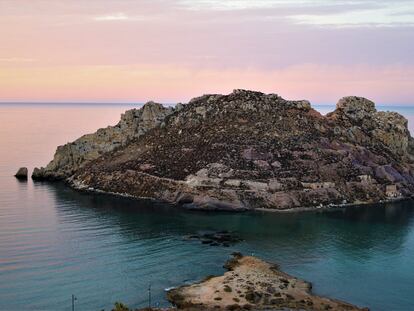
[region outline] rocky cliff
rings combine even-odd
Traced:
[[[104,154],[112,151],[127,144],[132,140],[139,137],[144,134],[150,129],[154,127],[159,126],[165,117],[174,111],[172,107],[166,108],[160,104],[152,102],[148,102],[140,109],[131,109],[122,114],[120,122],[116,125],[101,129],[94,133],[85,135],[81,137],[73,142],[58,147],[53,160],[44,168],[35,168],[32,177],[35,179],[64,179],[74,174],[80,167]]]
[[[407,120],[397,113],[376,111],[374,103],[366,99],[357,97],[347,97],[340,100],[335,111],[324,117],[312,108],[308,101],[288,101],[277,95],[241,90],[236,90],[228,95],[206,95],[192,100],[178,109],[168,109],[153,103],[145,105],[142,109],[126,113],[118,125],[81,138],[73,143],[59,147],[54,159],[45,169],[36,170],[33,178],[64,178],[78,189],[98,190],[138,197],[152,198],[174,203],[187,208],[243,210],[257,208],[280,209],[327,206],[334,204],[376,202],[396,197],[410,197],[414,190],[414,174],[413,141],[407,128]]]

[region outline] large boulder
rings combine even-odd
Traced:
[[[360,122],[367,118],[371,118],[375,114],[377,110],[376,110],[374,102],[362,97],[348,96],[349,97],[344,97],[337,102],[336,109],[344,115],[350,119],[355,122]]]
[[[28,177],[28,169],[26,167],[22,167],[20,168],[19,168],[17,172],[14,176],[19,179],[27,179]]]
[[[374,102],[363,97],[349,96],[339,100],[336,106],[336,110],[327,116],[337,122],[336,133],[339,136],[345,136],[352,141],[359,144],[382,145],[388,148],[394,155],[401,156],[407,155],[408,149],[412,141],[408,128],[408,122],[406,118],[395,112],[376,111]]]

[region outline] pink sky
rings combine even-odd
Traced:
[[[0,101],[97,102],[141,102],[152,100],[170,103],[188,100],[203,93],[227,93],[237,87],[277,93],[287,98],[308,99],[315,103],[334,103],[344,95],[358,95],[368,97],[381,104],[414,104],[414,3],[410,0],[313,0],[226,0],[148,0],[0,0]]]

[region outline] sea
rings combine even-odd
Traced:
[[[353,207],[328,212],[324,211],[293,213],[250,212],[237,214],[184,211],[165,204],[74,191],[61,183],[18,181],[13,176],[19,167],[27,166],[31,172],[35,166],[45,166],[53,156],[56,147],[102,127],[116,124],[122,112],[141,105],[111,104],[83,104],[1,103],[0,108],[0,311],[72,310],[72,294],[74,299],[74,310],[111,310],[115,302],[120,301],[131,307],[169,306],[166,296],[166,289],[198,281],[209,275],[218,275],[224,272],[223,263],[235,252],[256,256],[278,264],[283,271],[312,283],[315,294],[339,299],[374,310],[414,310],[414,202],[406,201],[378,205]],[[190,234],[228,230],[241,238],[241,242],[228,246],[211,246],[187,238]],[[378,106],[380,110],[398,111],[408,119],[410,131],[414,130],[414,106]],[[322,114],[333,110],[334,106],[315,106]]]

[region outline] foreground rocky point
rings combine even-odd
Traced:
[[[58,147],[54,158],[45,168],[35,169],[32,176],[36,180],[64,180],[77,189],[114,193],[139,198],[149,198],[165,201],[190,209],[219,210],[238,210],[261,209],[283,210],[349,204],[374,203],[390,199],[411,197],[414,192],[414,165],[413,140],[407,128],[407,120],[395,112],[378,112],[373,102],[361,97],[345,97],[339,101],[335,110],[325,117],[313,109],[308,101],[288,101],[277,95],[243,90],[236,90],[228,95],[206,95],[192,100],[186,105],[178,104],[175,108],[167,107],[151,102],[138,109],[132,109],[123,114],[118,124],[84,136],[71,143]]]
[[[169,291],[167,295],[168,300],[180,310],[316,310],[369,310],[365,308],[360,308],[344,302],[314,295],[311,291],[311,284],[280,271],[277,265],[271,264],[254,257],[235,254],[233,258],[227,262],[225,266],[229,271],[220,276],[211,277],[199,283],[180,287]]]

